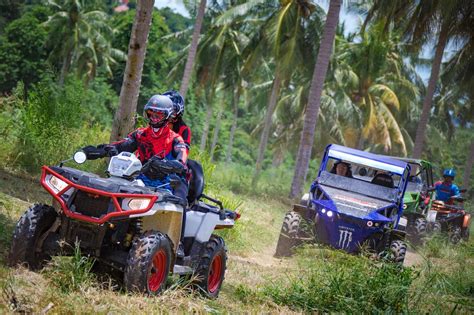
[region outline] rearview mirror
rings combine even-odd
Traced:
[[[73,158],[75,162],[79,164],[83,164],[87,159],[87,158],[86,154],[82,151],[78,151],[74,154]]]

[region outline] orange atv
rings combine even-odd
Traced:
[[[464,210],[463,201],[465,200],[461,197],[452,197],[447,203],[439,200],[434,200],[432,203],[431,208],[428,212],[427,219],[429,228],[433,232],[447,233],[450,241],[454,244],[458,243],[463,238],[466,242],[469,238],[469,232],[471,220],[471,215]],[[451,204],[451,202],[457,202],[457,204]]]

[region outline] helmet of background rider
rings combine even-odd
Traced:
[[[456,171],[452,168],[448,168],[450,169],[445,169],[443,173],[443,177],[450,177],[454,179],[455,175],[456,177]]]
[[[143,114],[144,118],[149,124],[152,128],[161,128],[167,125],[172,116],[174,112],[174,103],[169,96],[163,95],[153,95],[147,103],[144,108]]]
[[[172,90],[171,90],[164,93],[162,94],[168,96],[173,102],[174,106],[174,110],[173,114],[171,118],[171,122],[176,121],[177,118],[181,117],[184,113],[185,106],[184,101],[184,99],[180,93],[176,91]]]

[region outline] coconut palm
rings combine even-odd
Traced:
[[[367,20],[374,19],[379,19],[387,22],[387,26],[391,21],[396,25],[402,25],[409,41],[418,51],[436,35],[436,44],[429,82],[423,102],[422,113],[418,125],[416,133],[415,146],[412,157],[419,158],[423,150],[426,130],[434,94],[440,71],[441,64],[444,51],[450,39],[455,38],[462,34],[467,28],[472,28],[472,25],[467,27],[466,21],[472,21],[472,13],[474,9],[474,4],[470,0],[448,1],[437,0],[433,1],[424,0],[408,2],[404,1],[389,1],[374,0],[373,7],[368,11]]]
[[[68,0],[61,2],[49,0],[48,5],[52,7],[55,12],[45,24],[49,31],[49,37],[47,43],[51,51],[49,59],[52,63],[60,65],[61,69],[58,82],[62,85],[66,76],[69,72],[72,65],[78,63],[79,67],[78,69],[81,76],[84,74],[90,78],[95,76],[97,65],[104,64],[107,69],[109,63],[112,62],[114,57],[121,57],[120,53],[110,47],[110,41],[107,36],[113,32],[106,22],[108,16],[104,12],[97,10],[90,6],[83,0]]]
[[[198,46],[198,43],[205,12],[206,4],[206,0],[200,0],[200,3],[196,18],[191,43],[189,47],[189,51],[186,62],[180,89],[180,92],[183,97],[186,97],[186,95],[193,70],[194,62]]]
[[[110,140],[115,141],[125,137],[134,127],[134,116],[136,112],[137,103],[143,67],[147,45],[148,35],[150,29],[154,0],[138,0],[137,5],[135,19],[131,32],[128,56],[125,70],[124,77],[119,99],[119,105],[114,118]]]

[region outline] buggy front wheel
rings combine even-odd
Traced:
[[[403,265],[405,259],[407,248],[407,247],[406,243],[400,240],[395,240],[391,242],[390,247],[391,260],[395,263],[401,265]]]

